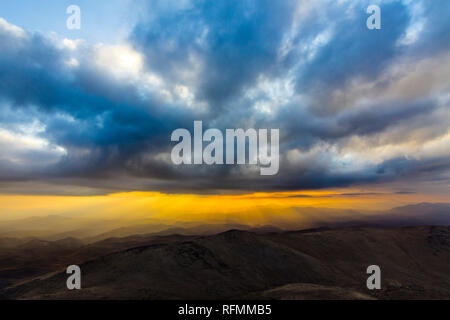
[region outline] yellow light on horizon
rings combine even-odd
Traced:
[[[296,209],[300,208],[347,209],[363,211],[368,210],[384,210],[397,206],[425,201],[432,202],[444,202],[449,200],[436,195],[398,194],[357,193],[361,190],[339,189],[290,192],[265,192],[231,195],[168,194],[157,192],[130,192],[91,196],[14,195],[0,195],[0,220],[11,219],[17,219],[34,216],[59,215],[78,217],[89,219],[119,219],[125,222],[136,220],[154,220],[170,222],[217,222],[230,221],[256,225],[284,219],[299,218]]]

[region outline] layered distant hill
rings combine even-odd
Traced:
[[[1,297],[5,299],[243,299],[431,299],[450,299],[450,227],[438,226],[421,226],[397,228],[366,227],[293,231],[259,230],[250,232],[233,230],[214,235],[200,236],[166,236],[142,235],[109,239],[87,244],[72,238],[56,241],[4,239],[0,242],[0,277]],[[67,291],[65,268],[71,264],[79,264],[82,271],[82,290]],[[366,287],[366,267],[374,264],[381,266],[382,290],[369,291]]]
[[[351,210],[304,207],[294,207],[288,218],[276,212],[271,213],[272,220],[268,220],[265,224],[249,226],[242,222],[230,219],[225,221],[203,221],[199,222],[189,221],[172,222],[147,219],[112,219],[108,220],[74,216],[56,215],[37,217],[7,221],[0,221],[0,249],[3,241],[29,241],[35,239],[50,241],[62,240],[68,238],[82,239],[84,243],[94,243],[105,239],[131,236],[136,235],[169,235],[173,234],[190,235],[211,235],[233,229],[259,232],[263,231],[294,230],[325,227],[330,228],[337,228],[357,226],[395,227],[408,226],[435,225],[450,226],[450,203],[422,203],[413,205],[398,207],[385,211],[368,211],[362,212]]]

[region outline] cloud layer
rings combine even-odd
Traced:
[[[366,25],[368,1],[225,1],[134,1],[142,13],[126,43],[110,45],[90,43],[27,31],[0,18],[0,178],[6,185],[27,181],[35,188],[35,181],[110,190],[158,190],[178,192],[213,192],[221,190],[282,190],[333,187],[389,181],[414,181],[419,189],[422,182],[437,181],[447,186],[450,172],[450,72],[450,3],[444,0],[428,1],[380,1],[382,30],[368,30]],[[280,128],[280,170],[277,176],[263,177],[251,166],[174,166],[170,159],[170,133],[179,127],[192,130],[193,120],[203,120],[204,126],[215,128]]]

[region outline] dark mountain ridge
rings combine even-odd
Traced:
[[[341,298],[367,299],[371,298],[392,299],[450,299],[450,227],[423,226],[399,228],[349,228],[333,230],[311,230],[307,231],[258,233],[234,230],[210,236],[187,237],[147,239],[139,245],[129,239],[131,247],[91,258],[80,264],[82,271],[82,290],[67,291],[66,284],[67,276],[64,271],[39,279],[35,279],[1,290],[2,297],[9,299],[239,299],[249,297],[260,299],[304,299],[311,298],[332,299]],[[379,265],[382,272],[382,290],[369,291],[366,287],[367,267],[374,264]],[[86,249],[80,248],[78,254]]]

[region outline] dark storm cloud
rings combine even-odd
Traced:
[[[110,171],[120,170],[128,158],[143,150],[147,151],[167,146],[167,139],[174,127],[179,127],[191,123],[193,117],[184,110],[178,110],[173,106],[170,112],[153,102],[140,99],[135,88],[110,78],[91,65],[87,65],[74,71],[69,69],[65,63],[68,58],[67,52],[60,49],[40,35],[31,35],[23,39],[2,34],[3,39],[0,66],[0,92],[3,107],[0,119],[3,127],[7,127],[9,123],[22,120],[26,122],[37,118],[44,123],[46,130],[39,135],[67,149],[68,153],[60,162],[45,170],[45,175],[84,175],[90,177]],[[29,154],[30,163],[41,161],[40,157]],[[10,118],[11,114],[20,115],[19,119]],[[85,150],[80,156],[79,149]],[[28,171],[22,167],[21,172]]]
[[[169,77],[179,78],[179,69],[195,68],[195,59],[200,59],[203,65],[198,77],[197,92],[199,99],[203,99],[216,108],[240,94],[245,86],[255,81],[256,77],[261,74],[277,72],[277,54],[284,34],[292,23],[295,1],[246,0],[240,1],[200,1],[189,2],[180,7],[175,6],[174,10],[166,10],[150,21],[142,21],[136,25],[132,38],[137,45],[145,53],[149,67]],[[150,1],[145,9],[150,11],[160,6],[162,1]]]
[[[341,86],[354,77],[372,78],[377,76],[395,55],[397,50],[396,43],[405,31],[409,21],[408,9],[405,5],[398,1],[379,6],[383,12],[382,19],[384,28],[374,32],[366,27],[366,19],[360,19],[367,7],[367,3],[357,3],[350,16],[341,12],[332,11],[328,18],[333,27],[333,38],[327,43],[319,48],[313,59],[301,70],[298,82],[299,89],[323,91]]]
[[[406,157],[400,157],[398,158],[391,159],[378,166],[377,170],[377,174],[388,176],[392,178],[396,178],[402,176],[413,176],[436,180],[446,179],[442,174],[450,172],[450,163],[448,157],[438,157],[427,160],[409,159]]]
[[[129,37],[134,49],[144,57],[143,74],[156,76],[164,86],[163,90],[153,83],[147,89],[143,75],[132,81],[116,76],[98,65],[95,46],[83,43],[72,51],[43,35],[27,32],[22,35],[15,34],[0,24],[0,130],[0,144],[3,149],[0,158],[0,178],[4,181],[34,180],[67,185],[71,184],[104,190],[127,190],[154,189],[171,192],[212,192],[216,190],[287,190],[303,188],[321,188],[399,179],[412,176],[442,179],[448,171],[449,155],[441,152],[416,157],[412,154],[402,157],[392,150],[376,161],[359,150],[362,146],[352,144],[350,139],[358,138],[363,147],[385,146],[388,151],[408,142],[416,146],[405,151],[415,150],[430,139],[438,138],[449,131],[447,89],[434,90],[439,84],[430,84],[427,92],[415,97],[396,87],[399,81],[415,72],[414,68],[395,73],[395,67],[405,59],[413,64],[427,58],[449,63],[443,56],[448,52],[449,13],[447,1],[421,2],[423,28],[411,45],[402,42],[414,22],[415,12],[402,1],[386,1],[382,3],[382,30],[366,29],[368,0],[353,3],[330,1],[243,1],[163,1],[139,2],[143,13]],[[170,133],[179,127],[192,130],[193,120],[203,120],[205,128],[280,128],[280,172],[277,176],[264,177],[248,166],[174,166],[170,160]],[[191,106],[186,95],[179,101],[175,101],[176,90],[186,90],[193,96]],[[366,97],[357,90],[370,84],[376,93]],[[74,67],[67,63],[75,56],[79,65]],[[160,91],[169,92],[171,99],[162,98]],[[438,67],[429,71],[431,79],[439,71]],[[270,107],[268,112],[257,108],[262,104]],[[41,140],[28,142],[25,137],[31,136]],[[32,147],[20,148],[21,140]],[[419,79],[409,85],[421,87]],[[18,146],[8,144],[16,138]],[[335,99],[336,94],[343,95],[344,99]]]

